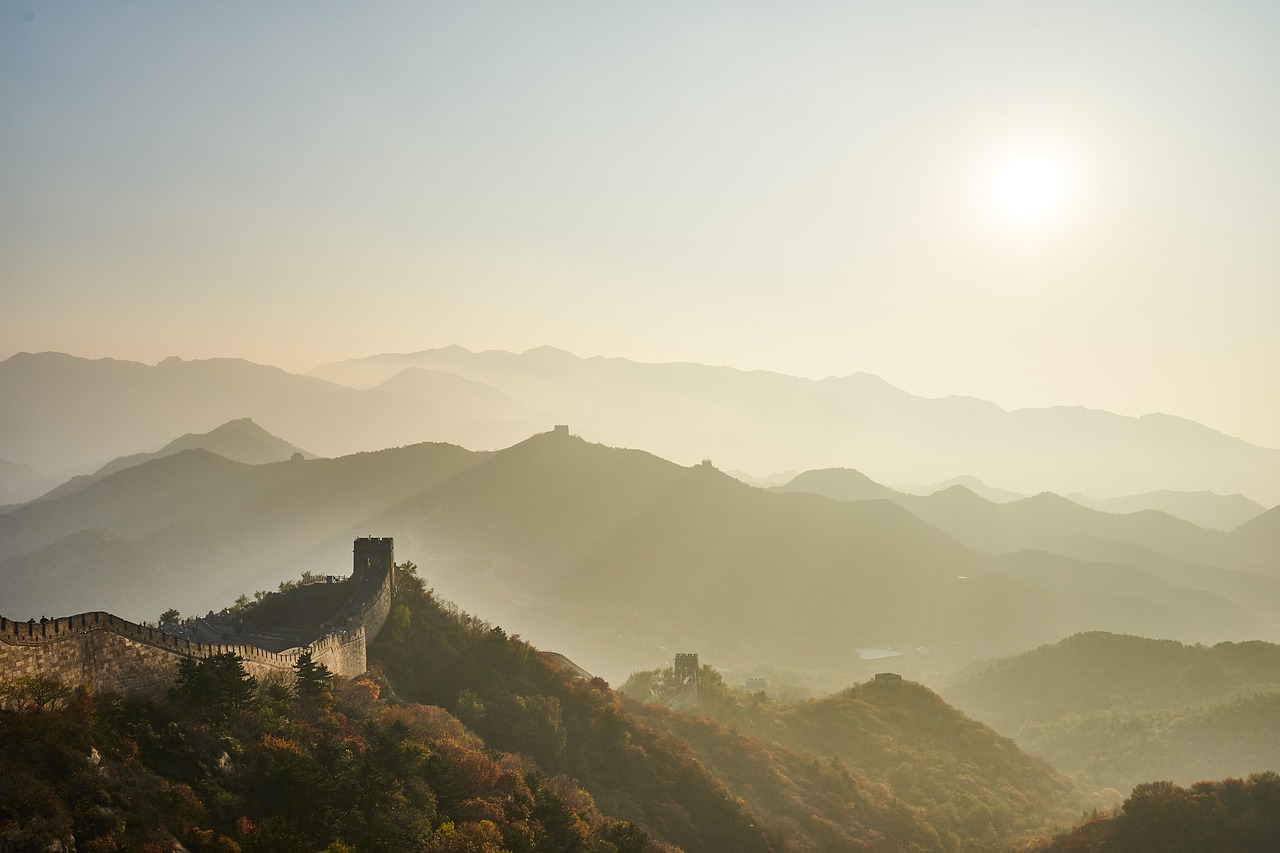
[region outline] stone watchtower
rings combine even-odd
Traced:
[[[674,659],[674,677],[675,685],[669,706],[677,710],[690,710],[698,704],[698,690],[699,670],[698,655],[694,653],[677,653]]]
[[[368,579],[381,577],[384,572],[388,574],[391,580],[391,591],[394,596],[396,587],[393,538],[389,537],[377,538],[365,537],[355,539],[353,553],[353,577],[361,581]]]

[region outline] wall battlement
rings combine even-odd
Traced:
[[[186,657],[203,658],[229,652],[240,655],[247,671],[261,682],[292,682],[297,657],[309,650],[315,662],[326,665],[334,674],[352,678],[366,671],[366,645],[376,637],[389,614],[394,585],[394,556],[392,539],[356,539],[354,570],[360,581],[350,600],[326,626],[326,635],[306,646],[275,653],[248,643],[228,644],[197,643],[99,610],[42,621],[15,622],[0,616],[0,677],[35,676],[54,678],[70,688],[85,684],[97,691],[162,693],[175,683],[179,662]]]

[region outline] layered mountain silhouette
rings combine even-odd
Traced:
[[[889,499],[972,548],[998,555],[1027,550],[1057,554],[1075,561],[1040,561],[1055,566],[1052,573],[1044,572],[1044,582],[1078,590],[1078,596],[1094,596],[1100,585],[1078,561],[1108,565],[1105,587],[1113,593],[1132,586],[1151,593],[1162,582],[1210,593],[1259,612],[1266,623],[1280,625],[1280,536],[1273,535],[1270,511],[1230,532],[1207,529],[1162,512],[1150,510],[1124,514],[1091,510],[1050,492],[997,505],[958,485],[923,497],[883,487],[856,470],[830,469],[805,472],[774,491],[816,493],[839,500]],[[1154,635],[1169,636],[1162,614],[1151,614],[1157,618],[1146,630]],[[1220,605],[1204,600],[1203,606],[1218,611]],[[1006,572],[1017,577],[1021,572],[1011,567]],[[1129,615],[1136,617],[1141,610],[1132,608]],[[1094,611],[1100,619],[1107,608]]]
[[[963,473],[1025,495],[1046,491],[1115,497],[1162,490],[1240,493],[1269,506],[1280,503],[1280,450],[1255,447],[1182,418],[1159,414],[1133,418],[1073,406],[1006,411],[989,402],[965,397],[934,399],[913,396],[868,373],[812,381],[773,373],[691,364],[644,364],[617,358],[583,358],[546,346],[518,354],[496,351],[473,353],[457,346],[406,354],[388,354],[325,365],[311,375],[356,388],[371,388],[411,366],[442,370],[501,389],[528,409],[553,413],[555,422],[569,422],[583,437],[619,446],[643,447],[663,457],[690,465],[708,456],[727,469],[758,472],[839,466],[856,468],[880,482],[940,483]]]
[[[895,487],[897,491],[923,496],[927,496],[954,486],[961,486],[985,499],[994,503],[1006,503],[1026,498],[1028,495],[991,486],[970,475],[960,475],[938,484],[930,485],[903,484]],[[785,485],[783,482],[773,485]]]
[[[1099,500],[1078,494],[1066,495],[1072,501],[1091,508],[1114,513],[1130,513],[1145,510],[1158,510],[1207,528],[1230,530],[1263,513],[1266,507],[1239,494],[1221,495],[1206,491],[1194,492],[1164,491]]]
[[[839,466],[857,468],[880,482],[944,482],[963,473],[1012,493],[1078,493],[1105,497],[1167,490],[1239,494],[1268,506],[1280,503],[1280,450],[1256,447],[1187,420],[1165,415],[1130,417],[1073,407],[1006,411],[989,402],[961,397],[930,399],[914,396],[866,373],[815,381],[766,372],[687,364],[645,364],[622,359],[582,358],[546,346],[520,354],[449,347],[410,354],[386,355],[328,365],[305,377],[235,359],[184,361],[172,357],[154,366],[108,359],[89,360],[56,353],[14,355],[0,364],[0,456],[62,479],[95,471],[115,458],[151,451],[177,434],[203,433],[233,418],[249,417],[265,429],[326,457],[425,441],[443,441],[477,449],[500,448],[556,423],[569,423],[584,437],[616,446],[642,447],[685,465],[710,457],[725,469],[758,472]]]
[[[1234,532],[1207,531],[1155,512],[1121,516],[1092,511],[1052,495],[996,506],[959,487],[931,496],[845,501],[808,493],[767,491],[743,484],[708,465],[683,467],[641,451],[614,449],[554,431],[496,452],[474,452],[448,444],[424,444],[342,457],[247,465],[201,450],[187,450],[117,471],[74,492],[0,514],[0,578],[7,617],[105,608],[133,619],[153,618],[169,606],[200,614],[249,589],[269,589],[304,570],[322,572],[353,537],[377,530],[421,558],[423,572],[438,589],[467,608],[480,604],[494,619],[543,646],[561,650],[589,670],[615,679],[686,649],[699,651],[731,668],[771,665],[796,669],[828,669],[861,678],[870,671],[859,649],[889,647],[909,652],[894,666],[927,678],[994,654],[1017,652],[1085,629],[1145,633],[1197,642],[1276,637],[1280,597],[1269,513]]]
[[[430,440],[458,442],[473,447],[502,447],[551,425],[552,420],[540,421],[498,391],[455,376],[425,371],[413,374],[383,388],[361,391],[237,359],[190,361],[170,358],[154,366],[110,359],[90,360],[57,353],[19,353],[0,364],[0,455],[62,479],[95,471],[116,458],[151,452],[182,433],[202,434],[232,419],[249,418],[272,435],[283,436],[318,455],[334,456]]]
[[[46,500],[69,494],[118,471],[149,461],[192,449],[206,450],[224,458],[248,464],[262,464],[287,460],[297,455],[303,458],[315,458],[311,454],[292,444],[265,431],[248,418],[241,418],[227,423],[207,433],[183,435],[153,453],[143,453],[115,459],[93,474],[76,476],[41,497]]]

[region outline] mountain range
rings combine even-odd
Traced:
[[[838,501],[820,494],[765,490],[745,485],[707,464],[683,467],[644,452],[604,447],[556,430],[498,451],[477,452],[446,444],[423,444],[347,456],[249,465],[194,448],[121,469],[75,491],[0,513],[0,578],[10,619],[104,608],[133,619],[152,619],[167,607],[198,613],[224,603],[246,588],[270,588],[304,570],[326,573],[326,558],[355,536],[377,531],[422,556],[423,570],[437,588],[466,607],[478,606],[539,645],[563,651],[590,671],[617,678],[686,650],[702,651],[730,668],[763,665],[868,675],[862,648],[889,648],[906,652],[894,665],[927,680],[981,658],[1020,651],[1082,630],[1106,630],[1203,642],[1280,638],[1279,510],[1272,510],[1231,532],[1206,530],[1157,512],[1108,515],[1048,494],[997,506],[958,486],[927,497],[901,495],[854,473],[846,475],[880,498]]]
[[[588,438],[619,446],[641,447],[687,465],[709,456],[727,468],[761,472],[834,466],[854,467],[881,482],[938,482],[965,473],[1025,494],[1043,491],[1118,496],[1163,490],[1241,493],[1270,507],[1280,502],[1280,450],[1258,448],[1182,418],[1157,413],[1135,418],[1075,406],[1006,411],[990,402],[967,397],[923,398],[901,390],[865,372],[813,381],[774,373],[692,364],[645,364],[617,358],[583,358],[546,346],[518,354],[496,351],[473,353],[457,346],[406,354],[387,354],[324,365],[310,374],[355,388],[370,388],[413,366],[444,370],[500,389],[531,411],[543,411]]]
[[[474,449],[498,449],[557,423],[570,423],[578,435],[614,446],[641,447],[684,465],[710,457],[723,468],[757,473],[851,466],[882,482],[935,483],[966,474],[1011,493],[1077,493],[1110,498],[1165,490],[1240,495],[1263,506],[1280,504],[1280,450],[1257,447],[1182,418],[1158,414],[1134,418],[1074,406],[1006,411],[992,403],[965,397],[929,399],[912,395],[866,373],[816,380],[693,364],[645,364],[622,359],[578,357],[546,346],[519,354],[448,347],[409,354],[390,354],[327,365],[303,376],[235,359],[188,361],[172,358],[153,366],[109,359],[91,360],[56,353],[16,354],[0,364],[0,457],[60,481],[96,470],[116,458],[150,451],[183,433],[204,433],[232,419],[251,418],[265,429],[322,456],[335,456],[425,441],[454,443]]]

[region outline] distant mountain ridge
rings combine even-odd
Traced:
[[[205,450],[227,459],[248,464],[263,464],[288,460],[296,456],[306,459],[315,456],[290,443],[267,432],[248,418],[241,418],[226,423],[207,433],[201,434],[188,433],[170,442],[158,451],[117,458],[92,474],[75,477],[39,498],[46,500],[69,494],[118,471],[186,450]]]
[[[272,435],[281,435],[321,456],[335,456],[432,440],[448,441],[478,448],[505,446],[555,422],[527,411],[495,390],[455,376],[426,373],[387,388],[362,391],[238,359],[183,360],[171,357],[154,366],[111,359],[90,360],[59,353],[17,354],[0,363],[0,456],[63,479],[95,471],[116,458],[150,452],[183,433],[203,433],[230,420],[248,417]]]
[[[910,394],[866,373],[813,381],[774,373],[692,364],[645,364],[618,358],[581,358],[549,346],[518,354],[499,351],[473,352],[454,346],[412,353],[386,354],[325,365],[309,374],[355,388],[371,388],[409,367],[425,367],[450,372],[500,389],[527,408],[553,412],[587,438],[619,446],[644,447],[665,458],[690,465],[707,456],[728,468],[756,472],[840,466],[857,468],[880,482],[941,482],[965,473],[1025,495],[1042,492],[1124,495],[1166,490],[1241,493],[1268,506],[1280,503],[1280,450],[1256,447],[1183,418],[1155,413],[1136,418],[1073,406],[1006,411],[989,402],[966,397],[928,399]]]
[[[895,487],[897,491],[923,496],[927,496],[950,488],[954,486],[961,486],[968,490],[993,503],[1007,503],[1026,498],[1028,495],[991,486],[970,475],[960,475],[938,484],[930,485],[919,485],[911,484],[899,485]]]
[[[520,354],[449,347],[410,354],[386,355],[328,365],[306,377],[237,359],[165,360],[154,366],[109,359],[89,360],[58,353],[16,354],[0,364],[0,457],[61,479],[94,471],[115,458],[150,451],[178,434],[200,432],[242,416],[321,455],[335,456],[427,441],[442,441],[476,449],[498,449],[557,423],[569,423],[579,436],[615,446],[641,447],[685,465],[710,458],[725,469],[760,472],[850,466],[881,482],[944,482],[962,473],[1015,493],[1130,495],[1162,490],[1244,495],[1264,505],[1280,504],[1280,450],[1256,447],[1185,419],[1160,414],[1133,418],[1075,407],[1005,411],[989,402],[962,397],[931,399],[914,396],[866,373],[813,381],[774,373],[692,364],[644,364],[616,358],[583,358],[545,346]]]
[[[1206,491],[1194,492],[1176,492],[1164,490],[1138,495],[1123,496],[1102,500],[1094,499],[1078,494],[1065,495],[1072,501],[1091,508],[1114,513],[1128,513],[1154,509],[1182,518],[1203,527],[1224,530],[1233,529],[1263,513],[1268,508],[1239,494],[1221,495]]]

